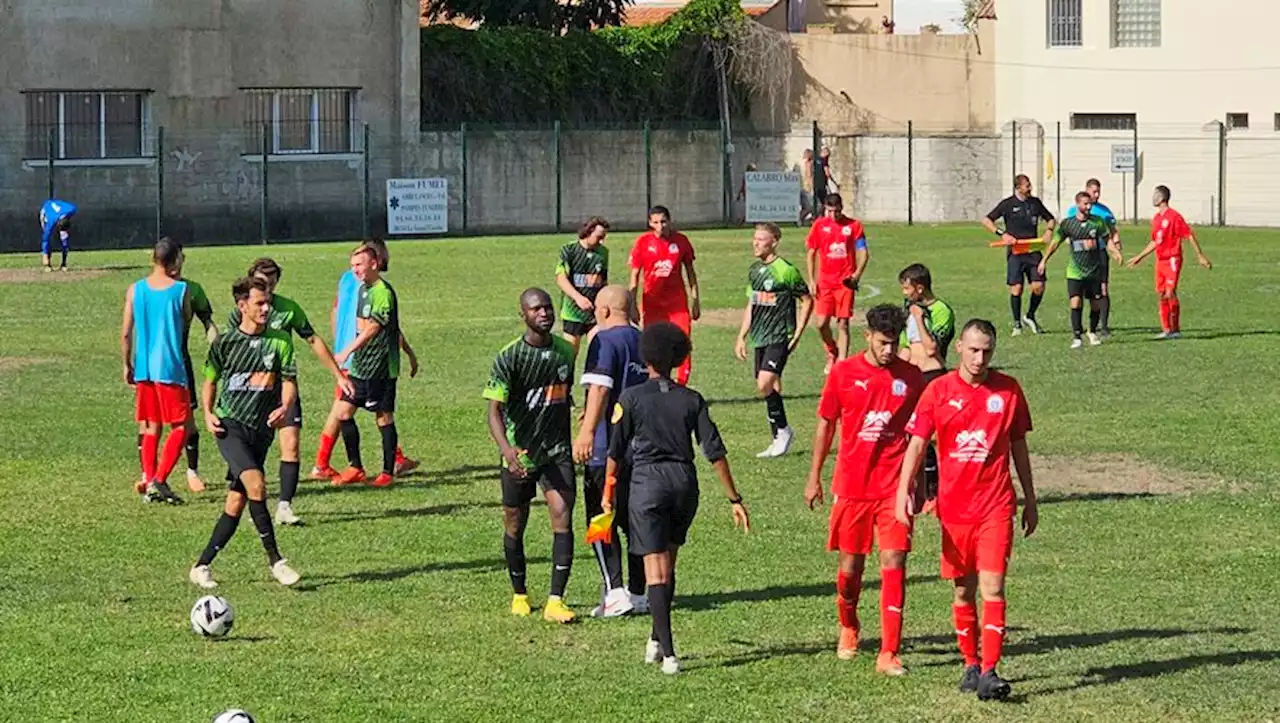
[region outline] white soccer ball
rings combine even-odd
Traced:
[[[255,719],[248,712],[238,709],[230,709],[218,715],[213,719],[213,723],[255,723]]]
[[[196,602],[190,613],[190,619],[193,631],[207,637],[223,637],[232,630],[234,619],[233,609],[226,599],[218,596],[209,595],[201,598]]]

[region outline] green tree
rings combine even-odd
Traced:
[[[569,29],[588,30],[594,28],[622,25],[626,9],[635,0],[573,0],[568,2],[561,0],[427,0],[426,15],[433,17],[461,17],[492,27],[523,26],[558,34]]]

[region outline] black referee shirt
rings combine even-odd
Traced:
[[[699,393],[665,379],[652,379],[623,391],[612,413],[609,456],[619,463],[627,459],[629,449],[631,467],[637,468],[650,464],[672,462],[692,465],[695,461],[691,435],[696,435],[706,457],[713,462],[726,457],[727,452],[716,425],[710,419],[707,403]]]
[[[1002,200],[986,217],[993,222],[1003,218],[1006,232],[1018,240],[1031,239],[1039,236],[1038,226],[1040,221],[1054,221],[1054,216],[1036,196],[1019,199],[1016,194]]]

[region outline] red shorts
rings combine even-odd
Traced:
[[[821,286],[817,294],[815,308],[816,314],[821,317],[834,317],[838,319],[850,319],[853,315],[855,299],[855,292],[842,284],[829,287]]]
[[[976,523],[942,523],[942,549],[940,574],[943,579],[956,579],[980,572],[998,573],[1002,575],[1006,572],[1012,548],[1015,518],[1011,515],[998,515]]]
[[[135,416],[138,422],[156,423],[166,425],[173,425],[186,422],[190,415],[190,391],[184,386],[180,385],[145,381],[136,383],[135,388],[136,411]]]
[[[857,555],[865,555],[871,553],[873,536],[880,550],[911,551],[912,527],[899,522],[894,515],[894,499],[869,500],[837,499],[832,508],[829,525],[828,550]]]
[[[642,313],[642,326],[646,327],[651,324],[661,322],[669,322],[680,328],[690,337],[692,349],[691,328],[692,321],[690,312],[686,307],[668,308],[659,307],[655,308],[643,308]],[[681,385],[687,385],[691,372],[691,366],[692,350],[689,355],[685,360],[673,373],[674,380]]]
[[[344,395],[342,388],[335,383],[334,392],[334,401],[340,401],[343,399]],[[348,371],[344,370],[340,370],[344,378],[349,378]]]
[[[1169,258],[1156,260],[1155,269],[1155,289],[1157,294],[1162,294],[1168,291],[1176,291],[1182,267],[1182,258],[1174,256]]]

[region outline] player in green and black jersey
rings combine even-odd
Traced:
[[[1048,261],[1064,242],[1070,244],[1070,254],[1066,274],[1073,333],[1072,350],[1082,347],[1082,329],[1083,299],[1090,301],[1090,323],[1088,337],[1091,345],[1096,346],[1102,343],[1097,333],[1101,314],[1102,284],[1106,277],[1106,260],[1109,254],[1118,263],[1123,263],[1118,250],[1107,242],[1115,235],[1114,222],[1092,214],[1093,197],[1086,191],[1076,194],[1076,215],[1061,220],[1054,238],[1040,263],[1040,273],[1044,273]]]
[[[551,518],[553,533],[553,569],[550,596],[544,610],[544,620],[568,623],[577,617],[563,602],[573,558],[572,512],[576,494],[576,480],[573,460],[570,415],[574,352],[570,343],[552,334],[556,315],[550,295],[542,289],[532,288],[520,295],[521,313],[528,328],[523,336],[504,347],[495,360],[483,397],[489,401],[488,421],[491,435],[499,447],[503,462],[501,476],[504,517],[504,548],[514,595],[511,610],[513,615],[528,616],[531,610],[527,594],[523,538],[536,488],[541,487]]]
[[[753,251],[757,259],[748,271],[748,299],[736,347],[736,354],[740,360],[746,360],[748,345],[756,351],[754,368],[757,390],[766,403],[767,413],[773,437],[771,445],[756,457],[764,458],[783,456],[789,450],[794,436],[787,420],[782,394],[781,377],[790,354],[796,347],[808,323],[813,307],[813,299],[801,273],[794,265],[777,255],[777,247],[781,239],[781,230],[775,223],[756,224],[753,239]],[[797,299],[801,302],[800,318],[797,322]]]
[[[315,355],[332,375],[344,393],[353,393],[353,387],[340,370],[328,346],[314,330],[307,315],[295,301],[275,293],[283,270],[272,258],[259,258],[248,268],[248,277],[261,279],[266,283],[272,296],[267,328],[291,336],[295,334],[310,346]],[[289,409],[279,434],[281,459],[279,472],[280,490],[276,518],[281,524],[292,525],[301,524],[301,519],[292,511],[291,503],[296,493],[300,478],[299,441],[303,417],[299,393]],[[242,315],[237,307],[230,315],[229,324],[233,328],[239,325]]]
[[[271,518],[266,506],[265,460],[274,438],[274,429],[284,425],[287,411],[297,395],[296,368],[291,337],[268,327],[272,296],[266,283],[260,279],[244,278],[233,284],[233,296],[242,320],[212,344],[205,367],[201,396],[206,428],[217,438],[217,444],[229,468],[229,492],[222,514],[216,523],[208,545],[188,575],[193,584],[206,589],[216,587],[209,565],[235,532],[246,504],[267,555],[273,577],[284,586],[294,585],[300,577],[278,553]]]
[[[946,356],[955,336],[955,317],[953,308],[933,294],[931,272],[925,265],[916,263],[905,268],[898,274],[907,314],[906,326],[900,336],[900,358],[911,363],[921,370],[926,386],[946,373]],[[917,497],[915,509],[928,514],[936,503],[938,483],[938,464],[935,444],[931,441],[926,449],[921,481],[916,486]]]
[[[563,293],[560,315],[563,322],[564,338],[571,344],[576,355],[580,341],[595,325],[594,305],[597,294],[608,282],[609,251],[603,244],[610,227],[608,221],[599,217],[590,217],[579,230],[577,242],[567,244],[560,249],[559,260],[555,271],[557,284]]]
[[[382,470],[371,484],[378,487],[390,486],[394,480],[398,435],[394,418],[401,349],[410,361],[410,377],[416,376],[418,366],[416,356],[400,330],[398,297],[389,282],[381,276],[380,265],[376,252],[367,245],[362,245],[351,254],[351,270],[362,284],[357,295],[357,337],[334,358],[339,367],[350,358],[351,393],[345,393],[338,411],[341,431],[350,466],[333,482],[340,485],[364,481],[365,475],[360,453],[359,431],[353,419],[358,406],[375,414],[381,437],[383,457]]]

